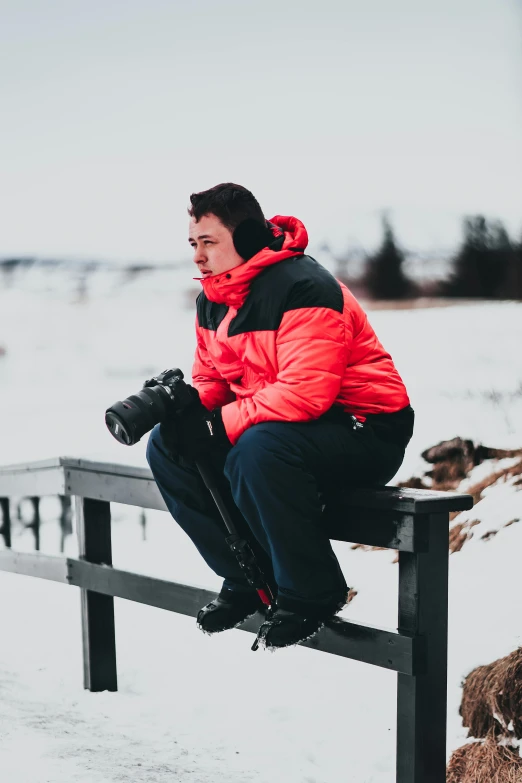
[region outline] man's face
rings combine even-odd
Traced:
[[[197,223],[192,217],[189,224],[189,242],[194,251],[194,260],[202,277],[206,277],[223,273],[244,263],[244,259],[236,252],[233,242],[231,231],[212,213],[201,217]]]

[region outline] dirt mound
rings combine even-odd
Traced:
[[[522,783],[522,761],[517,748],[496,744],[495,739],[488,736],[485,740],[464,745],[453,752],[447,765],[446,783]]]
[[[455,750],[448,763],[446,783],[522,783],[522,763],[517,740],[522,739],[522,647],[510,654],[487,665],[477,667],[464,680],[460,711],[464,726],[469,728],[468,736],[478,738],[479,742],[471,742]]]
[[[456,437],[428,448],[420,455],[429,464],[423,474],[398,483],[400,487],[446,491],[460,490],[473,496],[474,506],[483,499],[485,490],[495,485],[509,482],[515,491],[522,489],[522,449],[508,450],[495,448],[477,444],[472,441]],[[457,552],[478,532],[480,539],[487,541],[497,534],[498,528],[475,532],[473,528],[481,524],[482,520],[477,511],[477,516],[468,512],[460,513],[456,512],[450,515],[451,520],[449,549],[451,553]],[[472,473],[480,464],[486,469],[475,482]],[[354,544],[352,548],[367,551],[380,548],[358,544]],[[507,518],[502,527],[507,527],[521,520],[517,517]],[[500,460],[509,460],[509,464],[499,465]]]
[[[468,736],[483,738],[490,735],[522,739],[522,646],[507,656],[487,665],[477,667],[466,678],[463,684],[463,692],[460,710],[464,726],[469,728]]]
[[[436,445],[425,450],[421,455],[423,459],[433,467],[425,471],[422,477],[415,477],[403,482],[399,482],[398,486],[421,488],[444,491],[457,490],[463,480],[469,478],[472,470],[486,460],[496,460],[521,457],[516,464],[494,472],[465,490],[473,496],[475,504],[479,500],[483,491],[501,478],[522,475],[522,449],[507,450],[484,446],[480,444],[476,445],[471,441],[457,437],[448,441],[443,441]]]

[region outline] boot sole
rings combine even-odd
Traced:
[[[286,643],[282,644],[271,644],[263,637],[259,638],[258,636],[260,646],[267,651],[272,653],[278,650],[290,647],[295,647],[302,643],[311,639],[324,627],[325,623],[322,622],[318,629],[313,632],[307,636],[300,639],[296,641],[290,641]]]
[[[205,629],[199,622],[197,624],[198,629],[203,633],[209,636],[239,627],[248,619],[252,617],[257,613],[262,613],[262,609],[256,609],[250,613],[237,622],[233,625],[227,625],[227,626],[210,631]]]

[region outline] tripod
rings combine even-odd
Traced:
[[[255,588],[263,604],[270,608],[274,608],[275,600],[273,593],[260,566],[256,560],[255,555],[248,541],[238,534],[230,513],[222,497],[215,474],[208,460],[200,457],[196,462],[196,466],[220,513],[229,534],[225,540],[236,558],[249,584]],[[258,642],[257,637],[251,649],[254,651],[258,649]]]

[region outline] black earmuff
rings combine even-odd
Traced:
[[[252,218],[247,218],[240,223],[233,232],[233,243],[237,253],[244,259],[248,260],[269,244],[274,241],[274,236],[266,224],[264,225]]]

